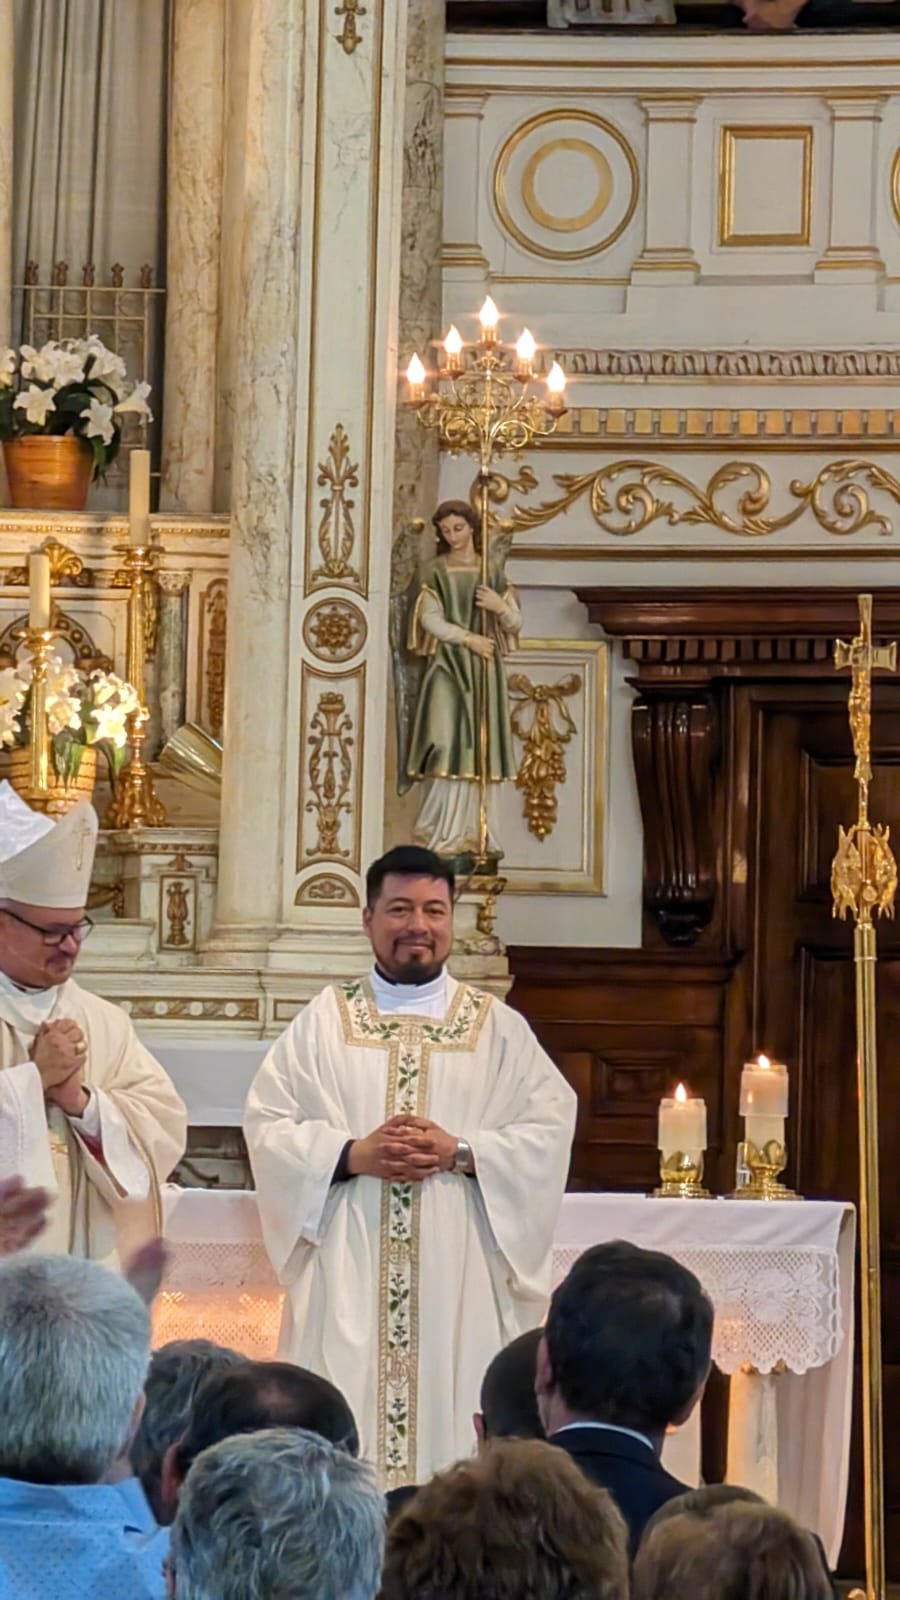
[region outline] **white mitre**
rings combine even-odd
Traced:
[[[81,909],[86,905],[97,839],[98,818],[90,802],[84,799],[57,822],[31,809],[16,793],[7,781],[0,783],[0,899],[13,900],[25,905],[66,909]]]

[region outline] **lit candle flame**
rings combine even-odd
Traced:
[[[760,1054],[758,1057],[758,1067],[763,1070],[771,1070],[771,1060],[764,1054]]]
[[[518,360],[524,364],[530,365],[536,352],[536,343],[528,328],[524,329],[515,345],[515,349]]]
[[[688,1093],[683,1083],[679,1083],[675,1091],[674,1097],[677,1102],[681,1104],[685,1103],[688,1099]]]
[[[558,362],[554,360],[546,378],[546,384],[549,395],[560,396],[564,393],[566,385],[566,376]]]
[[[406,374],[407,382],[414,388],[422,386],[427,378],[426,370],[417,353],[413,353]]]
[[[463,343],[462,338],[456,326],[451,324],[443,342],[443,347],[445,352],[448,357],[452,357],[459,356],[462,351]]]
[[[496,330],[499,319],[498,309],[489,295],[485,300],[479,313],[479,319],[482,329],[486,333],[492,333]]]

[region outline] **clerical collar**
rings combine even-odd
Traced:
[[[16,984],[5,974],[0,971],[0,1014],[19,1032],[27,1034],[36,1032],[39,1027],[50,1018],[59,998],[60,986],[55,986],[45,989],[33,989],[23,988]]]
[[[424,984],[403,984],[389,979],[375,966],[371,976],[372,987],[378,1010],[399,1010],[411,1007],[426,1009],[445,996],[447,976],[445,968],[435,978]]]

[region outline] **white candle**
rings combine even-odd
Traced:
[[[132,547],[148,546],[150,540],[149,518],[150,502],[150,451],[135,449],[130,452],[129,475],[129,541]]]
[[[788,1111],[789,1080],[786,1066],[782,1063],[770,1061],[765,1055],[760,1055],[755,1062],[744,1063],[741,1077],[740,1100],[740,1113],[745,1122],[745,1139],[761,1151],[771,1141],[784,1145],[785,1121]]]
[[[664,1098],[660,1101],[658,1126],[658,1146],[664,1157],[678,1152],[701,1155],[705,1152],[707,1139],[707,1111],[705,1101],[699,1097],[690,1097],[683,1084],[679,1084],[673,1097]]]
[[[41,551],[30,554],[29,561],[30,607],[29,622],[31,629],[37,631],[45,631],[49,629],[51,616],[51,576],[49,556]]]

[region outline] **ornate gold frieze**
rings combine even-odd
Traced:
[[[346,600],[322,600],[310,608],[303,621],[303,637],[311,652],[323,660],[342,663],[348,660],[363,647],[367,633],[366,619],[360,608]]]
[[[649,461],[624,459],[587,473],[553,475],[561,494],[534,507],[517,505],[503,528],[513,533],[542,526],[566,512],[576,502],[586,497],[594,522],[606,533],[616,537],[631,537],[662,521],[666,526],[705,525],[741,537],[766,537],[786,529],[808,513],[820,529],[832,535],[847,536],[871,530],[888,537],[892,534],[891,518],[873,507],[872,494],[884,494],[894,507],[900,506],[900,481],[874,462],[857,459],[838,460],[824,466],[808,484],[794,478],[783,491],[789,502],[785,511],[768,515],[774,491],[768,472],[757,462],[728,461],[712,474],[705,486],[696,484],[673,468]]]
[[[260,1000],[244,998],[236,999],[185,998],[180,996],[164,997],[145,994],[131,998],[117,998],[117,1002],[135,1020],[185,1019],[192,1022],[235,1021],[259,1022],[260,1018]]]
[[[337,423],[330,437],[326,461],[319,463],[317,485],[330,491],[320,502],[322,513],[317,535],[322,565],[311,574],[313,584],[344,582],[359,587],[359,575],[350,562],[356,540],[356,531],[353,514],[355,503],[348,495],[348,491],[359,487],[358,464],[351,461],[349,439],[342,423]]]
[[[308,857],[348,858],[351,852],[340,845],[341,818],[352,813],[351,789],[353,778],[354,725],[342,694],[332,689],[320,694],[317,705],[310,722],[307,743],[309,754],[307,772],[310,795],[304,810],[314,815],[317,829],[316,843],[305,850]]]
[[[48,539],[41,548],[50,559],[50,582],[53,587],[67,587],[90,588],[96,585],[95,572],[85,567],[81,558],[71,549],[55,539]],[[21,566],[8,569],[2,580],[5,585],[12,587],[27,587],[29,582],[28,563]]]
[[[523,795],[523,812],[530,832],[542,841],[551,834],[556,824],[558,811],[558,788],[566,781],[565,747],[577,732],[576,724],[565,702],[582,688],[582,678],[574,673],[554,684],[535,684],[523,673],[510,674],[508,686],[512,729],[523,743],[523,753],[515,783]]]
[[[762,443],[768,449],[808,451],[865,439],[868,447],[884,446],[896,449],[900,443],[900,410],[879,407],[809,408],[660,407],[644,406],[577,407],[568,412],[549,439],[538,441],[542,450],[574,450],[599,443],[642,448],[657,440],[669,447],[696,449],[700,447],[754,449]]]
[[[357,24],[357,19],[366,15],[366,7],[360,4],[358,0],[342,0],[335,8],[335,16],[343,19],[342,29],[335,37],[347,55],[352,54],[363,40]]]
[[[619,349],[571,348],[551,352],[568,374],[613,379],[647,378],[690,381],[698,379],[821,381],[845,382],[849,380],[892,381],[900,377],[900,348],[876,349]]]

